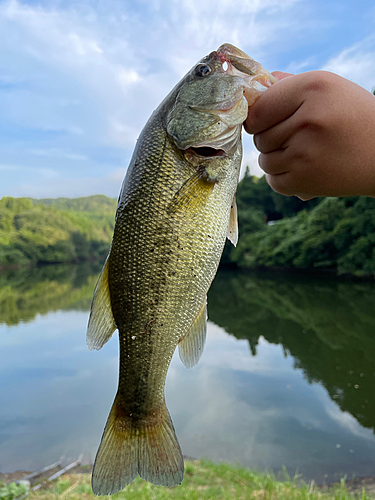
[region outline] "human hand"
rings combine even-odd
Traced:
[[[249,109],[249,113],[245,123],[245,130],[254,135],[254,144],[260,152],[259,165],[266,173],[267,181],[274,190],[285,195],[295,195],[304,200],[319,196],[345,196],[360,195],[375,196],[375,96],[361,87],[335,74],[323,71],[313,71],[296,75],[278,72],[272,73],[280,80],[268,89]]]

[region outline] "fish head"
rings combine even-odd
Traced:
[[[177,148],[183,151],[187,159],[192,163],[197,162],[203,157],[207,159],[214,159],[231,156],[240,146],[242,125],[247,116],[249,103],[251,104],[276,80],[255,61],[240,50],[229,44],[224,44],[197,63],[186,76],[180,85],[174,99],[174,103],[167,115],[166,124],[167,133],[172,137]]]

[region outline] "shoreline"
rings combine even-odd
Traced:
[[[276,266],[261,266],[254,268],[240,266],[233,262],[224,262],[219,265],[217,272],[224,271],[234,271],[248,273],[257,273],[265,275],[269,273],[272,274],[284,274],[303,277],[304,276],[325,278],[337,281],[356,282],[375,282],[375,275],[371,274],[367,275],[360,275],[349,273],[338,274],[335,269],[323,268],[300,268]],[[100,265],[106,259],[93,259],[81,260],[46,262],[39,261],[37,262],[31,262],[27,264],[16,264],[0,265],[0,271],[19,271],[25,269],[39,268],[63,265],[78,265],[83,264]]]
[[[235,263],[224,263],[219,265],[218,272],[223,271],[232,271],[243,272],[248,274],[257,273],[262,275],[273,274],[296,276],[302,277],[304,276],[330,279],[334,281],[353,282],[375,282],[375,275],[359,275],[348,273],[337,274],[337,271],[333,269],[323,268],[300,268],[276,266],[260,266],[255,268],[243,267],[239,266]]]
[[[366,476],[350,479],[345,479],[345,486],[349,494],[358,495],[362,493],[363,488],[365,488],[367,493],[375,497],[375,475],[373,476]],[[0,472],[0,483],[11,484],[9,483],[21,480],[33,471],[21,471],[5,473]],[[335,489],[343,481],[328,482],[318,483],[313,480],[311,481],[304,481],[303,478],[301,482],[323,492],[329,491]],[[60,479],[66,476],[73,477],[78,477],[81,475],[87,475],[92,473],[93,464],[89,465],[78,465],[61,476]],[[185,460],[185,468],[188,463],[198,464],[202,461],[186,457]],[[277,482],[285,482],[278,478],[278,475],[274,475]],[[251,469],[246,467],[242,468],[251,471]],[[236,467],[233,465],[224,463],[232,467]],[[37,482],[40,482],[41,476]],[[48,479],[43,477],[42,477],[42,479]]]

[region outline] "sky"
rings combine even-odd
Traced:
[[[61,0],[38,1],[0,0],[0,196],[25,196],[37,198],[86,196],[98,193],[117,198],[137,138],[150,115],[172,88],[197,61],[226,41],[236,45],[271,71],[301,72],[322,69],[338,73],[371,91],[375,86],[375,5],[372,1],[284,0],[86,0],[79,1]],[[244,166],[249,164],[252,174],[261,175],[251,136],[244,134]]]

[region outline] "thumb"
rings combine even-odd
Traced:
[[[281,80],[288,77],[293,76],[295,75],[291,73],[287,73],[279,71],[275,71],[271,73],[277,80]]]

